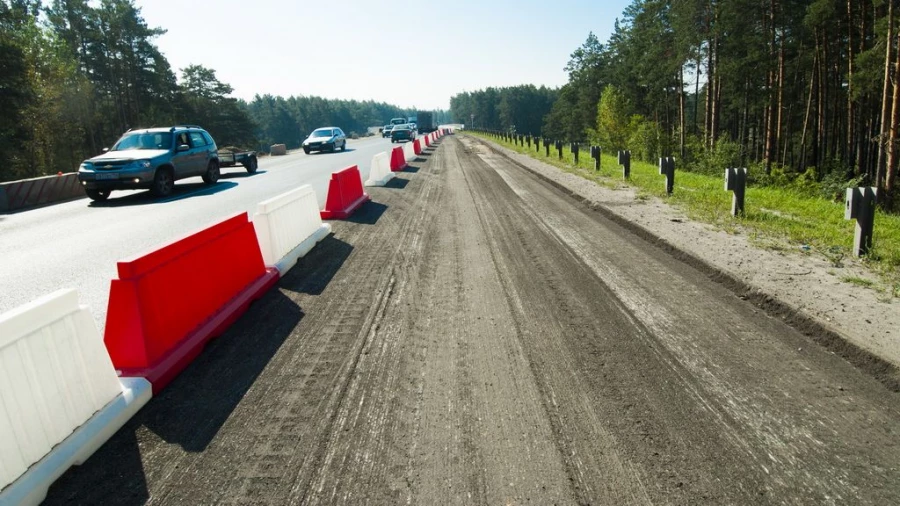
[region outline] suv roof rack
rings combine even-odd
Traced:
[[[170,129],[174,131],[175,128],[196,128],[201,129],[203,128],[197,125],[175,125]]]

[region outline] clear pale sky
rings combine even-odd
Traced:
[[[564,85],[568,78],[563,70],[571,53],[583,43],[592,30],[604,44],[630,0],[559,0],[555,1],[511,0],[444,0],[409,2],[338,0],[322,2],[278,0],[134,0],[148,25],[169,31],[154,41],[180,79],[180,69],[195,63],[214,69],[220,81],[232,85],[235,97],[251,100],[255,94],[320,96],[333,99],[375,100],[403,107],[426,109],[448,109],[450,97],[460,92],[492,87],[532,84],[553,87]]]

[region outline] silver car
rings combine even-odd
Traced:
[[[339,147],[342,151],[346,150],[346,136],[340,128],[336,127],[325,127],[314,130],[307,139],[303,141],[302,148],[307,155],[312,151],[324,151],[335,152]]]

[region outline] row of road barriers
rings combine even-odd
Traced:
[[[441,129],[394,148],[390,151],[376,154],[373,158],[370,166],[369,178],[365,182],[365,186],[375,187],[384,186],[394,177],[394,173],[404,170],[408,166],[408,162],[413,160],[428,147],[443,136],[452,133],[450,129]]]
[[[105,331],[102,338],[88,308],[79,304],[76,290],[62,290],[0,315],[0,506],[41,503],[50,485],[70,467],[84,462],[200,353],[206,343],[223,332],[281,277],[332,230],[322,219],[348,216],[369,198],[363,191],[359,168],[355,166],[333,173],[325,208],[320,210],[313,188],[307,184],[260,203],[251,221],[246,212],[238,214],[143,254],[118,262],[118,279],[112,280]],[[383,185],[428,145],[451,131],[440,130],[391,151],[374,156],[368,184]],[[225,266],[232,275],[220,276]]]

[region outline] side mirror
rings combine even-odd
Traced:
[[[185,144],[180,144],[182,145],[178,145],[177,150],[179,152],[187,151],[191,148],[189,146]]]

